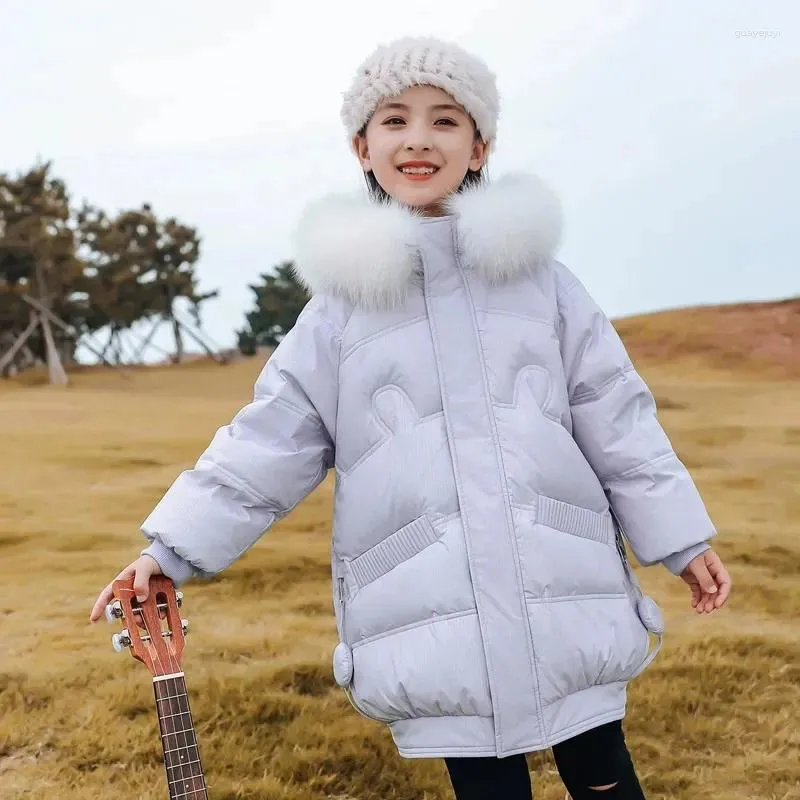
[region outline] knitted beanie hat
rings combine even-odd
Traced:
[[[341,110],[341,118],[351,139],[365,126],[380,103],[388,97],[396,96],[412,86],[427,85],[439,88],[451,95],[472,117],[482,138],[486,141],[495,139],[499,112],[499,98],[494,74],[490,72],[486,64],[457,45],[430,37],[405,37],[380,47],[361,64],[350,88],[345,94]]]

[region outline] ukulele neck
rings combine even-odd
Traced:
[[[179,672],[170,675],[156,676],[153,680],[154,691],[161,735],[170,800],[208,800],[208,796],[183,673]]]

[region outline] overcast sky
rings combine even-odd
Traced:
[[[565,210],[565,236],[560,255],[612,317],[674,306],[775,298],[800,294],[800,240],[798,214],[800,171],[800,5],[794,0],[571,0],[562,3],[503,0],[306,1],[230,0],[139,0],[135,5],[81,0],[1,0],[4,31],[0,48],[0,171],[17,171],[49,158],[77,201],[84,197],[110,211],[150,202],[157,213],[197,226],[202,236],[201,288],[222,290],[203,312],[205,328],[221,345],[230,345],[251,299],[246,283],[290,256],[290,231],[305,204],[321,194],[360,186],[360,173],[346,143],[338,116],[340,97],[357,65],[379,43],[407,34],[430,34],[455,40],[483,57],[497,75],[503,106],[492,176],[519,169],[539,174],[557,190]]]

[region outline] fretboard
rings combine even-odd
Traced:
[[[183,672],[167,676],[158,676],[153,679],[155,696],[164,755],[164,760],[170,800],[209,800],[200,759],[199,750],[191,715]]]

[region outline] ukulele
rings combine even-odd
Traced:
[[[149,598],[142,603],[137,602],[133,586],[133,577],[113,582],[113,594],[115,598],[106,608],[105,615],[109,623],[121,618],[127,627],[112,636],[112,644],[117,653],[129,648],[134,658],[146,665],[151,670],[170,800],[209,800],[191,714],[181,661],[188,621],[180,619],[178,610],[182,603],[182,593],[175,591],[172,581],[164,576],[151,576]]]

